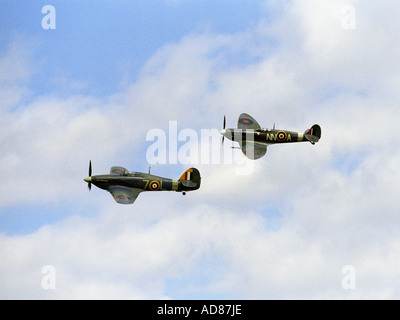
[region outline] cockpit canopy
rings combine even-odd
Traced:
[[[117,166],[115,166],[110,169],[110,174],[125,176],[129,174],[129,171],[125,168]]]

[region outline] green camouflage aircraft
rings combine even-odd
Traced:
[[[321,128],[317,123],[303,133],[275,129],[275,124],[273,129],[262,129],[255,119],[246,113],[242,113],[238,119],[237,129],[233,128],[225,128],[226,124],[226,118],[224,115],[223,130],[219,131],[223,135],[222,142],[223,143],[225,137],[233,141],[238,142],[244,155],[253,160],[258,159],[265,155],[267,151],[267,146],[273,144],[299,142],[308,141],[314,144],[319,141],[321,134]]]
[[[187,191],[191,191],[199,189],[201,182],[200,172],[195,168],[191,168],[185,171],[179,179],[180,180],[174,180],[153,175],[149,173],[134,172],[130,172],[125,168],[116,166],[112,167],[109,174],[99,175],[92,176],[92,165],[90,160],[89,165],[89,176],[83,180],[88,183],[89,190],[91,190],[91,183],[100,188],[109,191],[112,195],[117,203],[124,204],[130,204],[134,203],[140,193],[146,191],[174,191],[181,192],[184,196]]]

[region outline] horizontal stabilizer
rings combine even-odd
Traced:
[[[195,188],[197,186],[196,183],[195,183],[191,181],[185,180],[181,180],[182,185],[189,188]]]

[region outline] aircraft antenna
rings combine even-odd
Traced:
[[[149,166],[149,170],[148,174],[150,174],[151,168],[151,166]]]

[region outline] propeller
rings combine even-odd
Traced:
[[[223,126],[223,130],[225,130],[226,126],[226,117],[224,114]],[[222,139],[222,146],[224,144],[224,140],[225,136],[223,134]]]
[[[91,182],[92,170],[92,166],[91,161],[90,159],[89,166],[89,174],[88,178],[85,178],[85,181],[87,181],[88,185],[89,192],[91,189]]]

